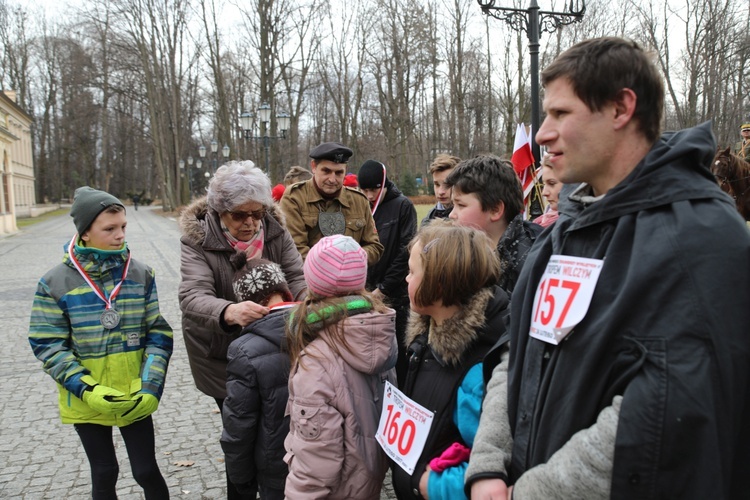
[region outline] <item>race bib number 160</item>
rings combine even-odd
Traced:
[[[530,336],[555,345],[559,344],[586,315],[603,265],[603,260],[552,254],[536,292],[532,312]]]
[[[434,413],[413,401],[387,381],[384,390],[383,406],[376,439],[388,456],[405,471],[411,475],[422,452],[434,417]]]

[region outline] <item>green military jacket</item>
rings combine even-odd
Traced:
[[[360,191],[343,186],[337,197],[329,200],[325,199],[314,186],[312,179],[289,186],[281,200],[280,205],[286,219],[286,225],[300,253],[304,259],[312,246],[324,236],[319,226],[319,217],[321,212],[342,212],[345,219],[345,227],[344,234],[353,238],[367,252],[369,265],[376,263],[382,255],[383,247],[379,240],[367,197]]]
[[[734,150],[734,154],[740,157],[746,161],[750,163],[750,141],[743,144],[743,141],[738,141],[735,145]]]

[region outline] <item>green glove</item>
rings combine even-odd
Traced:
[[[95,385],[86,389],[83,393],[82,398],[85,403],[94,410],[105,415],[110,415],[121,414],[132,409],[136,403],[134,400],[130,400],[125,394],[112,388],[101,385]]]
[[[139,393],[135,399],[135,406],[131,409],[122,414],[123,418],[131,422],[135,422],[149,416],[157,410],[159,403],[159,399],[155,396],[149,393]]]

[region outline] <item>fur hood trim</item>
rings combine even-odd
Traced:
[[[428,345],[445,362],[455,366],[461,363],[463,355],[479,337],[479,332],[486,322],[485,313],[487,306],[493,295],[492,288],[484,288],[475,294],[468,303],[454,316],[439,326],[428,316],[421,316],[412,311],[405,337],[405,342],[407,347],[421,334],[428,333]]]
[[[207,199],[204,195],[182,209],[179,220],[179,227],[183,235],[190,240],[198,244],[204,241],[206,232],[205,231],[204,222],[209,210]],[[286,228],[286,220],[284,215],[278,204],[274,203],[268,210],[268,216],[272,217],[281,227]]]

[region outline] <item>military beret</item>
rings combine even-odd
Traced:
[[[750,123],[743,123],[740,128],[743,129],[750,129]]]
[[[353,152],[351,149],[339,143],[333,142],[327,142],[319,145],[310,152],[310,157],[317,160],[328,160],[337,163],[347,163]]]

